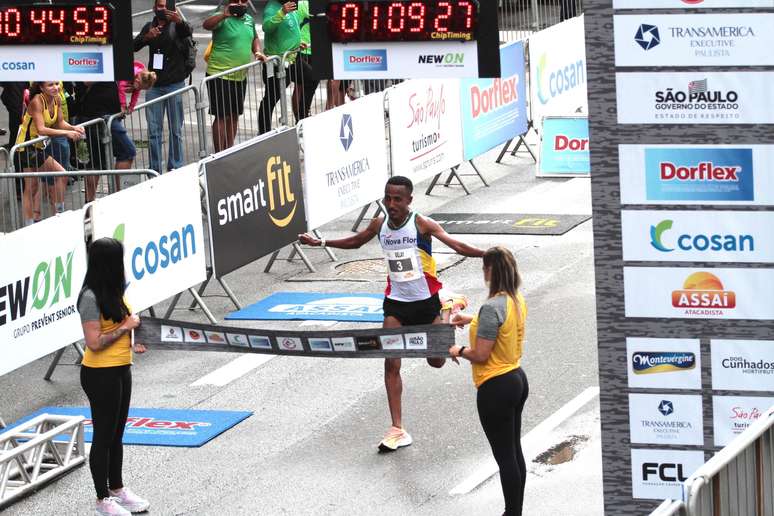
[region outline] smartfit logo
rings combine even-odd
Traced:
[[[633,40],[643,49],[647,51],[659,45],[661,41],[659,30],[657,26],[646,24],[641,24],[637,30]]]
[[[753,235],[747,234],[708,234],[700,233],[696,234],[686,233],[679,235],[674,239],[674,243],[670,245],[664,242],[664,234],[673,228],[674,220],[666,219],[650,227],[651,246],[661,252],[672,252],[676,250],[686,251],[715,252],[755,252],[755,240]]]
[[[345,71],[388,71],[387,49],[360,49],[358,50],[345,50],[343,53],[343,67]]]
[[[353,142],[354,138],[353,123],[352,116],[349,114],[343,114],[341,119],[340,136],[340,140],[345,151],[348,151]]]
[[[96,74],[103,73],[103,57],[102,53],[96,52],[65,52],[63,55],[63,72],[67,74]]]

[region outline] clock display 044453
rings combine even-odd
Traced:
[[[36,5],[0,7],[0,45],[51,45],[112,44],[112,8],[107,5],[74,5]]]

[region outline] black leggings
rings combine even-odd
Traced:
[[[113,367],[97,368],[82,366],[80,376],[82,386],[89,400],[92,415],[93,435],[89,463],[98,499],[109,497],[108,488],[115,490],[123,487],[122,474],[123,451],[122,440],[130,403],[132,383],[130,365]]]
[[[285,87],[291,82],[295,83],[295,88],[302,88],[301,104],[298,108],[297,118],[296,122],[307,117],[310,109],[319,80],[314,79],[311,64],[308,58],[301,54],[287,69],[285,79]],[[282,94],[285,94],[284,88],[280,86],[280,80],[277,76],[267,77],[267,64],[261,67],[263,81],[265,85],[264,96],[260,104],[258,117],[259,129],[259,135],[271,130],[274,109]]]
[[[500,479],[505,502],[505,516],[521,516],[527,472],[521,445],[521,417],[523,408],[528,395],[528,384],[526,376],[521,367],[512,371],[492,378],[484,382],[477,391],[477,405],[480,421],[500,470]]]

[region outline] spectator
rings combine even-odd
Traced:
[[[293,51],[301,47],[300,26],[297,15],[297,3],[292,0],[270,0],[264,9],[263,28],[265,36],[264,49],[267,55],[280,57],[286,52]],[[266,86],[264,95],[259,110],[259,133],[262,134],[270,130],[274,110],[280,94],[284,94],[284,90],[280,85],[280,81],[276,76],[268,77],[266,67],[262,69],[262,78]],[[286,78],[286,86],[292,81],[297,87],[301,87],[303,92],[303,99],[310,104],[317,84],[311,80],[312,70],[304,61],[291,54],[287,57],[290,64]],[[309,115],[306,108],[307,102],[302,102],[299,106],[299,111],[296,115],[297,121]]]
[[[0,99],[8,111],[9,117],[9,127],[8,131],[9,137],[6,147],[9,151],[15,143],[18,135],[18,131],[23,115],[24,110],[23,103],[23,96],[26,85],[24,82],[2,82],[3,91],[0,95]]]
[[[134,76],[133,81],[126,81],[124,80],[118,81],[118,91],[121,110],[124,114],[131,114],[134,110],[139,98],[140,91],[149,89],[154,86],[157,78],[156,72],[148,71],[143,63],[134,60]],[[127,95],[130,95],[129,103],[127,103]]]
[[[212,48],[208,59],[207,76],[214,75],[251,62],[253,57],[261,61],[267,59],[262,51],[253,17],[247,13],[247,0],[230,0],[222,12],[213,15],[203,21],[203,29],[212,31]],[[247,70],[242,70],[218,77],[207,82],[209,98],[209,113],[215,117],[212,126],[214,146],[216,153],[232,146],[237,132],[239,116],[244,112],[244,100],[247,84]]]
[[[311,18],[308,0],[299,0],[296,14],[299,22],[301,39],[300,52],[298,56],[304,69],[312,70],[312,57],[311,36],[310,32],[311,24]],[[297,123],[301,112],[305,112],[307,117],[309,115],[315,91],[320,82],[309,75],[302,76],[302,84],[311,83],[308,87],[299,88],[298,84],[294,85],[294,89],[292,99],[292,108]],[[310,90],[311,94],[303,93]],[[302,104],[304,111],[301,110]]]
[[[63,119],[58,81],[33,83],[30,91],[31,99],[22,120],[16,143],[18,145],[42,136],[54,137],[65,136],[75,141],[81,139],[84,133],[83,128],[72,126]],[[51,156],[51,147],[41,142],[25,147],[14,156],[16,170],[32,172],[63,172],[64,168]],[[24,224],[29,225],[41,219],[39,182],[37,178],[24,178],[22,205]],[[64,211],[64,194],[67,180],[66,176],[45,178],[48,196],[53,211],[59,213]]]
[[[52,157],[67,170],[72,169],[70,162],[70,142],[66,136],[53,136],[50,138],[51,152]],[[62,116],[65,122],[70,122],[69,108],[70,104],[73,100],[74,87],[72,82],[65,83],[61,81],[59,83],[59,93]],[[23,109],[26,110],[31,100],[30,93],[30,88],[25,88],[23,92]],[[34,83],[30,81],[29,86],[31,87]]]
[[[149,61],[148,68],[157,74],[156,84],[146,92],[146,101],[150,101],[183,88],[189,72],[186,66],[187,54],[181,49],[187,44],[186,39],[192,36],[192,29],[189,23],[183,21],[177,10],[167,10],[165,0],[155,0],[154,8],[155,18],[144,25],[140,32],[134,40],[134,51],[137,52],[145,46],[149,46]],[[182,97],[174,96],[162,102],[153,104],[146,109],[149,136],[150,164],[151,169],[161,172],[163,129],[163,119],[166,111],[169,126],[170,138],[167,157],[167,171],[183,166],[182,128],[184,115]]]

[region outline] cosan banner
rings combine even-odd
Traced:
[[[455,80],[411,80],[400,84],[388,91],[392,168],[392,175],[404,175],[417,182],[442,172],[461,163],[463,159],[460,96],[460,83]]]
[[[545,177],[556,176],[588,176],[590,172],[590,161],[589,142],[588,119],[584,117],[547,117],[543,119],[543,124],[539,166],[537,175]]]
[[[7,373],[84,337],[76,304],[86,271],[86,261],[83,210],[64,213],[0,237],[0,255],[3,259],[0,269],[0,375]]]
[[[92,204],[92,218],[94,239],[105,237],[113,237],[123,242],[126,279],[128,283],[126,293],[127,300],[133,311],[138,312],[206,280],[206,266],[198,171],[198,164],[192,164],[100,199]]]
[[[307,230],[306,224],[298,139],[295,129],[289,129],[234,149],[205,163],[207,196],[209,218],[211,255],[214,273],[219,277],[231,272],[297,240],[297,235]]]
[[[384,109],[384,93],[374,93],[347,104],[305,119],[301,122],[304,147],[304,178],[307,226],[309,230],[317,229],[324,224],[382,197],[385,183],[389,176],[389,170]]]
[[[540,31],[529,37],[530,85],[530,103],[531,119],[536,122],[549,115],[571,115],[588,112],[584,20],[584,16],[579,16]]]
[[[505,45],[500,48],[501,78],[472,80],[466,79],[461,81],[462,118],[464,152],[464,160],[470,160],[503,143],[525,133],[528,127],[528,119],[526,109],[526,86],[524,52],[524,43],[520,41]]]

